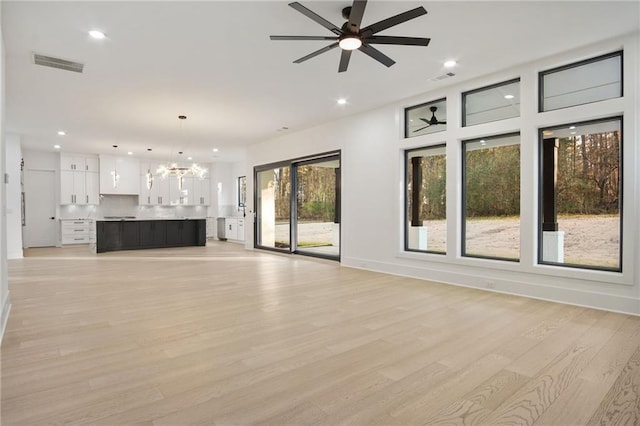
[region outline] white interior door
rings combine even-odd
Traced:
[[[25,170],[24,177],[25,205],[25,225],[23,228],[23,240],[25,247],[48,247],[57,245],[57,237],[58,221],[56,220],[55,179],[55,171],[43,171]]]

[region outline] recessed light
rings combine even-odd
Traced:
[[[486,141],[484,140],[480,140],[480,144],[482,145],[486,145]]]
[[[341,98],[337,100],[337,103],[340,105],[344,105],[348,102],[347,101],[345,98]]]
[[[186,158],[189,160],[193,160],[193,158],[191,157]]]
[[[129,151],[128,152],[127,154],[129,155],[133,155],[133,152]]]
[[[574,135],[578,132],[573,131],[571,132],[569,133],[573,135]]]
[[[53,148],[56,149],[60,149],[61,147],[62,146],[55,144],[57,145],[53,145]]]
[[[152,148],[147,148],[147,151],[150,151],[148,152],[152,151]]]
[[[98,30],[91,30],[88,32],[91,37],[95,39],[103,39],[106,37],[104,33]]]
[[[65,136],[66,134],[66,132],[62,130],[60,130],[56,133],[60,136]]]
[[[118,148],[118,145],[112,145],[113,148]]]
[[[570,126],[569,129],[572,130],[576,128],[575,126]]]
[[[451,68],[457,65],[457,62],[454,60],[446,60],[443,65],[447,68]]]
[[[514,97],[514,95],[508,94],[503,96],[505,97],[503,98],[508,99],[513,99]]]
[[[217,152],[220,150],[217,148],[213,148],[212,152],[213,150],[213,152]]]

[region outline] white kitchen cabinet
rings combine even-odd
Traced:
[[[82,171],[99,172],[99,165],[98,158],[94,156],[90,156],[79,154],[65,154],[60,154],[61,166],[61,170],[76,171]]]
[[[60,176],[60,204],[64,205],[73,204],[85,205],[86,204],[99,204],[98,171],[98,161],[96,156],[85,156],[78,154],[61,154],[60,159],[60,165],[61,169]]]
[[[194,195],[194,178],[191,176],[184,176],[183,179],[182,189],[179,188],[179,181],[177,176],[173,175],[168,177],[169,185],[169,189],[170,199],[171,205],[188,205],[193,204],[191,200],[193,199]]]
[[[86,198],[87,204],[99,204],[99,172],[86,171],[85,174],[85,180]]]
[[[61,191],[60,204],[64,205],[71,204],[87,204],[87,198],[85,176],[85,171],[79,171],[61,170]]]
[[[194,178],[193,181],[194,192],[193,193],[192,204],[197,205],[202,205],[206,206],[210,204],[210,178],[204,178],[202,179],[198,178]]]
[[[225,218],[225,237],[229,240],[238,240],[238,220],[235,218]]]
[[[99,171],[99,162],[97,157],[85,157],[85,171],[88,172],[93,172],[98,173]]]
[[[245,239],[245,219],[243,218],[238,218],[237,221],[237,240],[242,241],[246,240]]]
[[[60,221],[61,225],[60,236],[61,234],[61,242],[63,245],[72,244],[88,244],[95,240],[95,221],[87,219],[79,219],[75,220],[63,219]]]
[[[107,155],[100,155],[99,159],[100,181],[99,186],[101,194],[130,195],[140,195],[140,160],[130,157],[119,157]]]

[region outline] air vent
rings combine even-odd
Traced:
[[[33,56],[35,64],[54,68],[81,73],[83,72],[84,64],[79,63],[48,56],[33,53]]]
[[[431,81],[439,81],[455,76],[455,73],[449,72],[442,75],[431,78]]]

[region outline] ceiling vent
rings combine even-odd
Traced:
[[[42,55],[34,53],[33,56],[35,64],[50,67],[68,71],[82,73],[83,71],[84,64],[79,63],[65,60],[58,58]]]
[[[446,73],[442,75],[431,78],[431,81],[439,81],[455,76],[455,73],[449,72]]]

